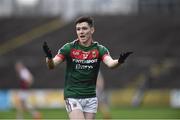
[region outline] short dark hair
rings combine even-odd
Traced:
[[[79,24],[77,23],[87,22],[88,23],[90,27],[94,27],[94,19],[92,17],[88,16],[81,16],[83,17],[79,17],[75,22],[75,25]]]

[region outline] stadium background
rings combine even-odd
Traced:
[[[144,82],[145,91],[145,95],[142,100],[142,104],[138,108],[144,107],[163,108],[175,109],[178,114],[180,113],[180,89],[179,73],[180,67],[178,62],[180,55],[179,37],[180,23],[180,1],[176,0],[0,0],[0,80],[0,119],[5,118],[9,115],[4,114],[3,111],[12,111],[14,104],[14,100],[16,97],[16,92],[18,89],[18,79],[14,70],[14,65],[17,60],[21,60],[25,63],[35,76],[35,83],[33,86],[31,91],[32,95],[29,99],[30,103],[44,109],[55,109],[64,108],[62,93],[64,80],[65,64],[60,65],[57,69],[50,71],[46,68],[42,46],[43,41],[47,41],[55,56],[60,46],[76,38],[73,20],[77,17],[83,15],[92,15],[95,19],[95,23],[96,31],[94,36],[96,40],[106,46],[110,50],[111,54],[114,58],[118,57],[120,52],[130,50],[134,51],[134,53],[121,68],[110,70],[102,64],[101,69],[106,82],[106,88],[112,109],[115,106],[126,111],[131,111],[132,107],[132,99],[138,89]],[[170,118],[180,118],[180,115],[173,114]],[[121,116],[115,116],[115,118],[121,118]],[[144,118],[149,117],[144,114]]]

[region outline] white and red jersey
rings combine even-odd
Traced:
[[[19,71],[20,83],[20,88],[23,89],[28,89],[30,86],[32,82],[33,78],[32,79],[32,74],[30,72],[27,68],[23,68]]]

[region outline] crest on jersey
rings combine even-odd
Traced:
[[[92,58],[96,58],[97,56],[96,51],[92,51]]]
[[[80,54],[79,51],[74,51],[71,53],[75,56],[78,56]]]

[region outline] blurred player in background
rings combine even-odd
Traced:
[[[94,41],[93,37],[92,37],[95,30],[94,25],[94,20],[90,17],[81,17],[76,20],[75,25],[76,32],[77,36],[77,39],[72,42],[67,43],[59,49],[57,55],[53,58],[50,50],[46,42],[44,42],[43,47],[43,49],[46,55],[46,62],[49,69],[53,69],[58,65],[64,61],[66,61],[66,66],[67,64],[65,79],[64,97],[66,105],[66,109],[69,115],[70,120],[71,119],[95,119],[95,116],[97,111],[98,101],[96,95],[96,83],[100,65],[101,60],[104,64],[106,64],[109,68],[113,68],[117,67],[122,64],[125,60],[132,52],[128,52],[120,54],[120,56],[118,59],[114,59],[111,57],[107,48],[97,42]]]
[[[158,61],[159,62],[152,63],[147,71],[142,71],[144,72],[140,74],[138,78],[138,84],[132,100],[132,106],[134,107],[138,107],[142,105],[145,95],[146,91],[148,91],[153,81],[159,82],[157,81],[164,78],[160,78],[162,77],[166,77],[166,75],[170,73],[170,72],[174,66],[174,63],[171,61],[167,59],[164,60]]]
[[[20,82],[20,89],[18,93],[18,96],[16,105],[17,115],[17,119],[23,119],[24,115],[25,112],[29,112],[35,120],[36,119],[40,119],[41,117],[40,113],[36,110],[33,107],[33,106],[28,103],[28,97],[29,99],[28,91],[31,86],[33,83],[34,78],[32,74],[26,66],[20,61],[19,61],[15,63],[15,69],[19,78]]]
[[[101,72],[99,70],[98,78],[97,76],[96,88],[96,92],[98,100],[99,108],[99,110],[102,114],[104,119],[110,119],[111,117],[110,111],[109,109],[109,105],[108,101],[109,103],[108,96],[105,92],[104,88],[105,86],[105,82],[104,77],[103,77]]]

